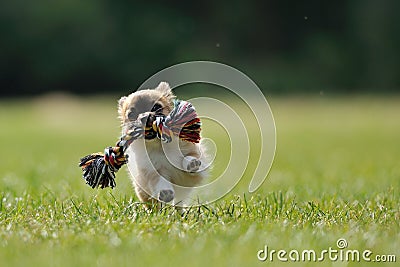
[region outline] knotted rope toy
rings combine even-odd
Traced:
[[[83,177],[88,185],[95,189],[99,187],[102,189],[108,187],[114,188],[116,185],[115,178],[115,174],[122,166],[128,162],[128,155],[125,155],[125,152],[132,142],[140,138],[150,139],[159,138],[163,142],[168,143],[172,141],[172,135],[176,135],[182,140],[194,143],[199,143],[200,139],[201,122],[192,104],[186,101],[175,100],[173,110],[167,116],[161,115],[156,115],[152,124],[143,126],[137,122],[133,124],[124,136],[123,134],[114,147],[107,147],[103,153],[93,153],[80,159],[79,167],[81,167],[83,172]]]

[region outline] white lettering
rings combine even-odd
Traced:
[[[257,256],[258,260],[262,261],[266,261],[266,260],[268,256],[268,247],[269,246],[265,245],[264,249],[260,250],[257,252]]]
[[[277,258],[281,261],[287,261],[289,260],[285,257],[287,253],[285,250],[279,250],[277,253]]]
[[[298,261],[300,260],[299,253],[297,250],[291,250],[289,253],[289,259],[292,261]],[[292,255],[295,254],[295,257]]]
[[[360,260],[360,254],[358,250],[347,250],[346,253],[346,261],[350,261],[350,257],[349,257],[351,254],[351,261],[355,262],[353,261],[359,262]]]
[[[372,251],[368,250],[364,250],[362,254],[362,256],[363,260],[369,262],[371,261],[370,256],[372,255]]]
[[[336,254],[337,255],[333,255],[333,254],[338,252],[338,250],[335,250],[330,247],[329,248],[329,252],[328,250],[329,254],[329,259],[332,261],[336,261],[338,259],[338,255]]]
[[[319,259],[318,257],[318,261],[323,261],[325,258],[325,254],[329,251],[327,250],[322,250]]]
[[[306,260],[305,258],[306,254],[308,257],[307,257],[307,261],[316,261],[316,254],[314,250],[303,250],[302,253],[302,261],[305,261]],[[311,258],[312,256],[312,260]]]
[[[272,263],[273,259],[273,254],[277,251],[275,250],[271,250],[270,255],[270,260]]]

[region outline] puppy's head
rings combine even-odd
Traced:
[[[132,123],[139,123],[143,125],[150,124],[154,121],[155,115],[168,115],[173,108],[173,100],[175,97],[172,92],[170,87],[167,82],[162,82],[154,89],[140,90],[129,95],[121,98],[118,103],[118,113],[123,127],[123,131],[126,131]]]

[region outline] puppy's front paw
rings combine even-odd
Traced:
[[[165,189],[167,190],[161,190],[158,195],[158,199],[163,202],[166,202],[167,203],[172,201],[174,197],[174,191],[169,189]]]
[[[183,165],[184,169],[188,172],[192,172],[190,173],[196,172],[198,171],[201,165],[201,161],[200,160],[196,158],[191,156],[188,156],[184,158]]]

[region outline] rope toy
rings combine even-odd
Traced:
[[[168,143],[172,141],[172,135],[176,135],[182,140],[194,143],[199,143],[200,139],[201,122],[197,115],[196,111],[192,104],[186,101],[175,100],[173,110],[167,116],[161,115],[156,115],[155,119],[151,125],[143,126],[137,122],[132,124],[131,128],[124,136],[123,134],[114,147],[107,147],[103,153],[93,153],[81,158],[78,166],[82,168],[83,174],[83,178],[90,187],[95,188],[99,187],[102,189],[108,187],[114,188],[116,185],[115,178],[115,174],[122,166],[128,162],[128,155],[125,155],[125,152],[132,142],[140,138],[151,139],[158,138],[163,142]]]

